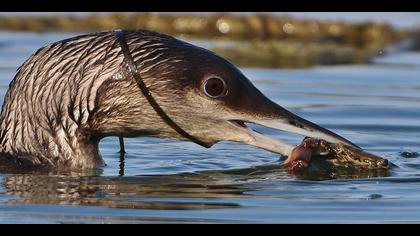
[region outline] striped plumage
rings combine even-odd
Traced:
[[[129,116],[115,114],[122,110],[133,113],[143,106],[141,116],[148,116],[160,124],[158,117],[147,107],[147,103],[130,103],[128,99],[138,93],[124,65],[121,50],[112,32],[101,32],[99,33],[79,36],[48,45],[40,49],[25,62],[19,69],[6,94],[0,119],[0,153],[34,164],[47,165],[68,165],[77,167],[96,166],[100,161],[97,150],[97,140],[108,134],[101,132],[104,125],[115,126],[114,129],[106,128],[110,136],[126,123],[133,122]],[[133,31],[127,33],[127,40],[140,72],[146,79],[150,79],[149,87],[159,96],[159,90],[165,89],[164,77],[177,67],[182,60],[182,53],[174,56],[170,53],[176,49],[171,44],[179,45],[185,47],[192,47],[171,37],[148,31]],[[150,71],[157,68],[162,72],[155,79],[151,79],[156,72]],[[123,92],[131,92],[130,96],[121,96]],[[84,134],[86,129],[90,131],[89,138]],[[85,148],[80,145],[90,145],[94,147]],[[90,156],[85,158],[77,158],[77,156]],[[110,85],[118,83],[118,87]]]

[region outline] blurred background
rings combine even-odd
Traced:
[[[248,67],[287,68],[298,68],[316,65],[352,64],[365,64],[370,62],[373,57],[384,55],[385,49],[412,50],[419,50],[420,46],[419,42],[420,14],[407,12],[402,13],[360,12],[335,12],[245,13],[99,13],[74,12],[68,13],[5,13],[0,13],[0,30],[9,31],[21,31],[41,33],[56,32],[68,32],[73,34],[121,28],[128,29],[145,29],[173,35],[187,40],[191,40],[218,53],[239,66]]]

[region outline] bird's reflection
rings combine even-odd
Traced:
[[[164,176],[124,177],[81,177],[69,176],[21,174],[8,175],[3,184],[8,190],[6,194],[22,197],[8,202],[10,204],[53,204],[98,206],[122,208],[149,209],[169,209],[173,210],[194,209],[205,209],[238,207],[237,204],[226,202],[212,202],[210,198],[232,198],[240,196],[247,190],[234,184],[224,183],[222,181],[205,176],[184,175]],[[177,201],[172,199],[181,199],[187,199],[187,201]]]
[[[125,175],[125,151],[121,150],[123,151],[120,151],[119,160],[119,175],[120,177]]]
[[[323,169],[321,165],[316,165],[311,169],[299,176],[291,175],[279,164],[264,165],[250,168],[220,171],[205,171],[193,173],[183,173],[171,175],[153,176],[124,176],[124,155],[121,155],[119,177],[104,177],[97,173],[15,173],[6,175],[3,184],[8,191],[2,194],[17,196],[6,203],[11,204],[49,204],[95,206],[119,208],[150,209],[183,210],[229,208],[241,207],[234,198],[250,197],[247,193],[264,188],[257,183],[273,182],[297,179],[314,180],[319,180],[339,178],[366,178],[387,176],[388,172],[378,171],[339,169],[329,170]]]

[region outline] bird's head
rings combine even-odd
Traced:
[[[247,144],[285,155],[289,155],[293,146],[255,131],[248,127],[247,124],[254,124],[324,140],[334,143],[341,143],[354,146],[350,141],[328,130],[306,120],[292,113],[269,99],[251,83],[241,71],[228,61],[210,51],[195,46],[165,35],[151,33],[141,37],[134,33],[129,33],[126,38],[138,70],[156,101],[165,113],[185,131],[210,147],[220,141],[233,141]],[[123,104],[125,110],[116,112],[119,117],[119,124],[125,124],[124,128],[114,128],[113,134],[117,133],[148,134],[152,136],[184,139],[168,125],[164,123],[147,102],[130,73],[123,70],[126,85],[118,85],[118,96],[111,93],[116,89],[104,89],[103,93],[109,93],[108,100],[109,104]],[[124,99],[117,98],[124,95]]]

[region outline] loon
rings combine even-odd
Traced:
[[[106,31],[78,36],[50,44],[40,49],[28,59],[19,68],[6,93],[0,116],[0,163],[7,163],[13,166],[39,168],[43,167],[81,169],[96,168],[104,164],[99,152],[98,144],[103,137],[114,136],[125,137],[139,137],[143,136],[193,141],[207,148],[220,141],[233,141],[255,146],[288,157],[295,146],[252,130],[246,125],[251,123],[274,129],[291,132],[336,143],[357,146],[344,138],[296,115],[270,100],[253,85],[232,63],[210,51],[161,33],[143,30],[120,30],[118,31]]]

